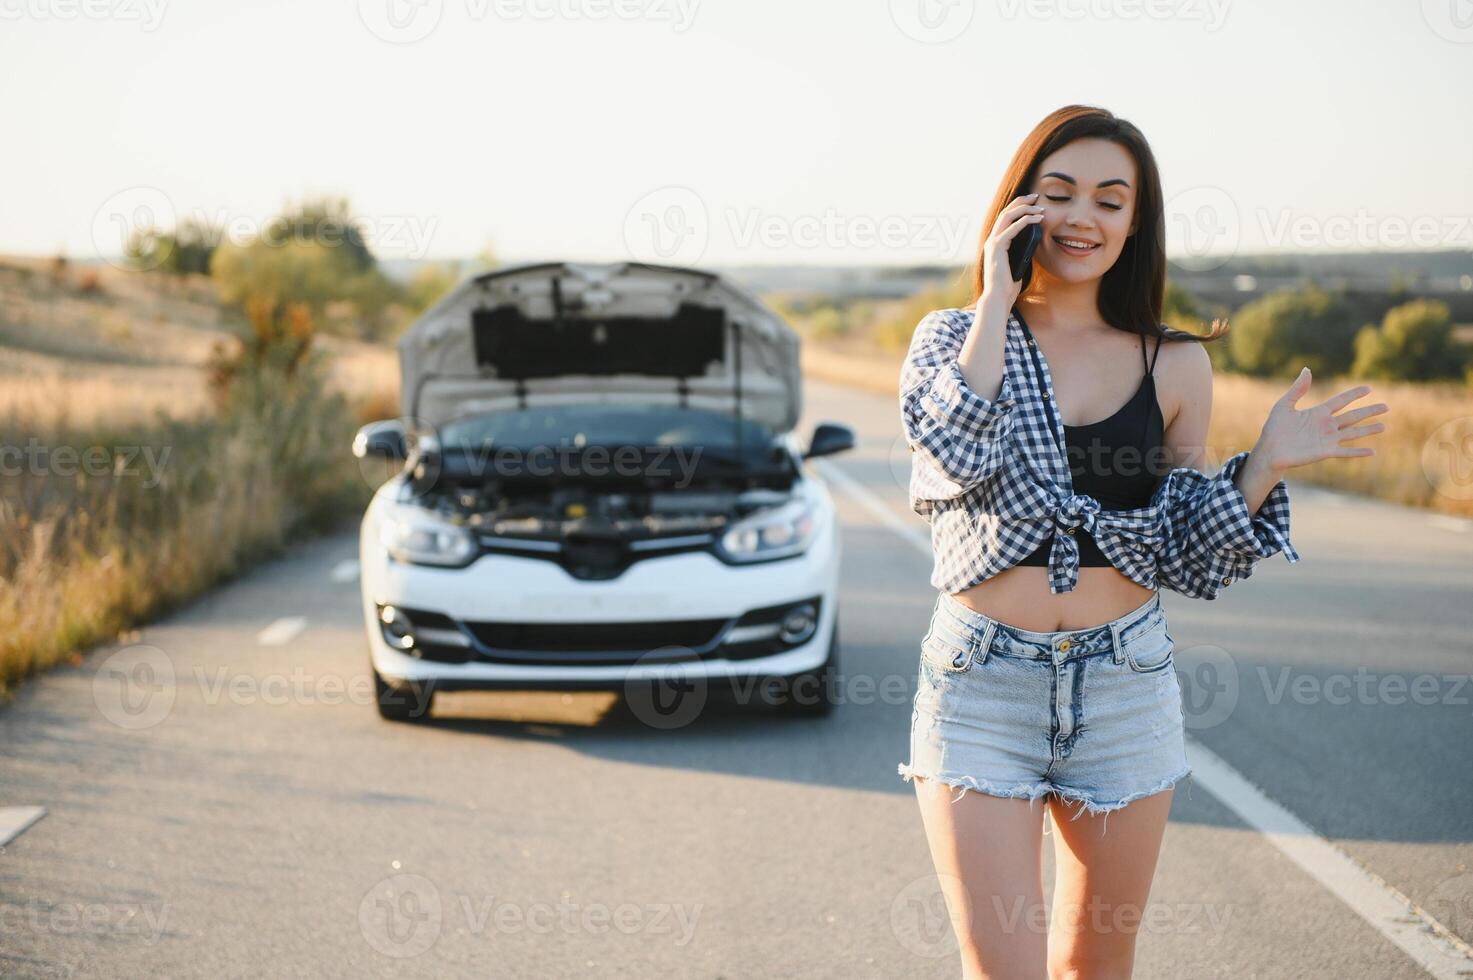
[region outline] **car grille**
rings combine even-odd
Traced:
[[[778,622],[787,610],[805,603],[819,609],[821,596],[751,610],[737,618],[585,623],[549,623],[456,621],[440,613],[399,607],[426,635],[416,645],[416,655],[428,660],[449,663],[485,662],[544,665],[618,665],[694,661],[708,658],[749,659],[778,653],[787,647],[775,634]],[[450,644],[457,634],[466,639]]]
[[[464,624],[480,643],[491,650],[518,654],[520,659],[545,659],[569,662],[627,663],[636,660],[693,659],[693,651],[710,646],[727,621],[723,619],[676,621],[556,624],[501,622],[468,622]],[[668,659],[649,653],[670,647]],[[503,659],[493,652],[492,659]]]

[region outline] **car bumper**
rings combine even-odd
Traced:
[[[737,660],[714,658],[691,661],[592,666],[586,665],[533,665],[480,662],[453,664],[422,660],[390,648],[381,637],[371,634],[369,640],[374,669],[388,682],[432,683],[436,690],[544,689],[549,690],[618,690],[629,684],[645,681],[669,681],[690,680],[725,681],[755,678],[788,677],[815,671],[827,660],[833,633],[833,619],[831,611],[808,643],[768,657]]]
[[[706,553],[678,555],[642,561],[615,581],[578,582],[553,563],[511,556],[486,556],[467,569],[440,569],[403,565],[387,559],[366,570],[363,609],[374,669],[387,681],[434,682],[436,689],[529,689],[607,690],[643,680],[789,677],[816,670],[828,659],[837,616],[837,554],[825,547],[796,559],[739,567],[728,566]],[[442,614],[460,626],[505,623],[569,626],[641,624],[652,636],[643,650],[624,647],[613,655],[626,663],[582,663],[540,650],[534,658],[492,654],[479,644],[466,663],[451,663],[417,656],[389,645],[377,621],[381,603]],[[749,612],[817,598],[818,625],[806,642],[766,655],[722,656],[722,637]],[[727,620],[708,647],[680,647],[683,625],[698,620]],[[659,635],[668,622],[670,639]]]

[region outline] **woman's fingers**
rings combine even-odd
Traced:
[[[1008,226],[997,236],[999,243],[1006,243],[1011,241],[1023,228],[1032,223],[1037,223],[1044,216],[1040,213],[1029,213],[1018,219]]]
[[[1019,216],[1025,213],[1030,209],[1037,209],[1041,214],[1041,209],[1032,202],[1037,197],[1037,193],[1024,195],[1014,199],[1009,205],[1001,210],[994,222],[991,234],[994,238],[1007,226]]]
[[[1371,425],[1342,429],[1338,437],[1341,441],[1352,439],[1360,438],[1380,432],[1386,428],[1384,424],[1376,423]]]
[[[1384,403],[1378,403],[1374,405],[1362,406],[1333,416],[1342,428],[1368,417],[1389,411],[1389,407]]]
[[[1351,402],[1371,392],[1371,385],[1359,385],[1339,392],[1321,403],[1321,407],[1327,407],[1332,414]]]

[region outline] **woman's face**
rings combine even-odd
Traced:
[[[1038,170],[1039,174],[1030,190],[1039,193],[1037,204],[1044,207],[1043,237],[1033,259],[1051,276],[1067,282],[1083,282],[1100,278],[1116,262],[1134,225],[1138,175],[1134,159],[1124,147],[1109,140],[1086,137],[1067,144],[1042,160]]]

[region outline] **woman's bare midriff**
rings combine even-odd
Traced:
[[[1151,598],[1153,591],[1136,583],[1113,567],[1080,567],[1077,582],[1072,591],[1056,594],[1049,592],[1047,567],[1018,565],[1009,568],[987,580],[951,595],[962,604],[999,622],[1036,633],[1085,629],[1111,621],[1138,607]]]

